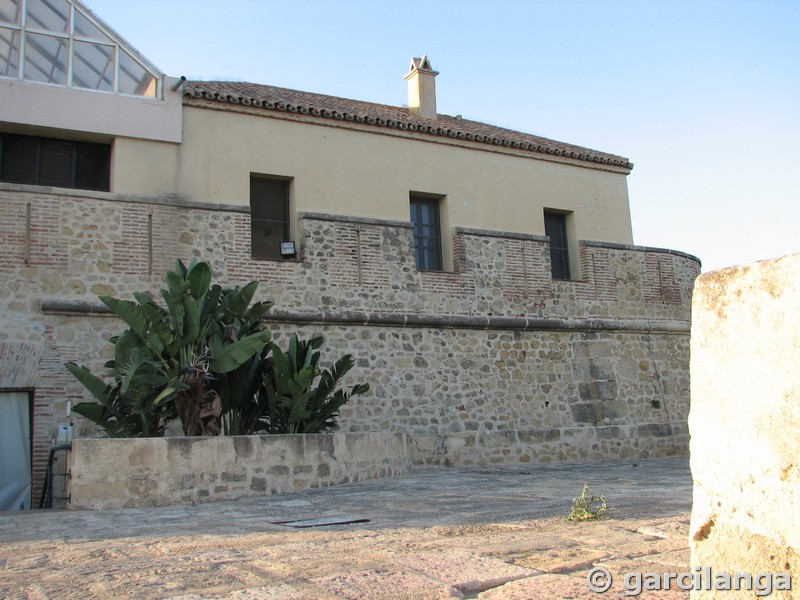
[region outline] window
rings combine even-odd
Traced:
[[[13,391],[1,390],[0,395],[0,434],[3,446],[3,451],[0,457],[0,511],[31,509],[32,460],[31,430],[33,401],[30,393],[23,391]]]
[[[110,191],[110,145],[97,143],[81,142],[13,134],[0,133],[0,181],[25,184],[105,191]]]
[[[443,270],[441,235],[439,212],[439,200],[435,199],[411,195],[410,202],[411,220],[414,226],[414,234],[416,265],[418,269],[439,271]]]
[[[569,255],[566,218],[567,220],[567,214],[545,210],[544,214],[545,226],[545,233],[550,239],[550,246],[552,278],[565,280],[570,279]]]
[[[152,65],[148,65],[134,50],[118,39],[88,12],[77,6],[70,0],[0,0],[0,77],[5,77],[78,88],[153,98],[160,97],[161,77]]]
[[[250,186],[251,232],[251,249],[252,257],[256,259],[272,259],[281,259],[280,242],[290,240],[289,221],[289,188],[290,180],[251,175]]]

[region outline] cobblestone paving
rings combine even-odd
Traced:
[[[97,511],[43,511],[0,513],[0,598],[48,598],[313,599],[413,599],[466,598],[522,600],[542,598],[625,598],[623,573],[689,573],[688,530],[692,482],[686,458],[631,462],[489,468],[418,468],[401,477],[265,498],[170,507]],[[574,524],[561,521],[585,482],[608,499],[611,519]],[[611,590],[603,595],[588,590],[586,575],[594,567],[605,567],[615,578]],[[689,598],[687,590],[645,591],[638,598]],[[321,523],[354,520],[360,523],[325,525]],[[309,525],[312,519],[320,526],[299,528],[292,525]]]

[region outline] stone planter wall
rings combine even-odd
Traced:
[[[199,438],[78,439],[74,441],[71,456],[71,508],[92,509],[156,506],[180,503],[235,499],[250,496],[260,496],[391,476],[406,472],[410,466],[410,446],[406,435],[398,433],[337,433],[332,434],[242,436]]]

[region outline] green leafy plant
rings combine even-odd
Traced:
[[[263,410],[257,401],[263,378],[266,357],[270,349],[269,338],[256,352],[250,354],[233,369],[223,377],[217,376],[211,381],[211,387],[219,394],[221,401],[221,413],[220,420],[223,433],[227,435],[242,435],[254,433]],[[244,286],[222,294],[220,299],[219,314],[220,325],[229,339],[245,339],[263,330],[262,316],[272,307],[272,303],[266,302],[255,303],[248,309],[258,287],[258,282],[252,282]]]
[[[336,389],[340,381],[356,363],[350,353],[336,361],[330,369],[321,369],[319,365],[320,353],[317,349],[323,345],[325,339],[321,336],[302,341],[294,334],[290,339],[287,351],[283,352],[276,344],[272,343],[272,353],[267,362],[264,377],[264,387],[267,409],[263,423],[268,433],[308,433],[332,431],[338,428],[339,409],[353,396],[367,393],[370,384],[357,384],[348,392],[342,389]]]
[[[369,384],[357,384],[348,391],[336,388],[355,362],[350,354],[343,356],[328,369],[319,368],[321,336],[304,341],[293,335],[285,352],[270,342],[271,336],[261,320],[273,303],[253,301],[259,282],[227,289],[211,284],[211,270],[206,262],[192,262],[188,268],[178,260],[177,269],[166,274],[167,288],[160,291],[165,307],[146,294],[134,294],[135,302],[103,296],[99,299],[129,326],[121,335],[111,338],[115,357],[106,363],[111,384],[96,376],[83,366],[68,362],[66,367],[90,392],[98,402],[78,403],[73,410],[97,424],[113,437],[144,437],[163,436],[168,421],[179,418],[186,436],[215,435],[243,435],[255,433],[309,433],[331,431],[338,427],[339,410],[352,396],[368,392]]]
[[[220,417],[223,410],[241,400],[220,395],[219,390],[230,389],[219,382],[263,350],[269,343],[271,332],[261,328],[260,319],[272,304],[260,302],[250,305],[258,283],[253,282],[241,288],[223,289],[217,285],[211,286],[211,269],[206,262],[193,262],[188,268],[179,260],[176,269],[166,274],[167,288],[160,291],[167,308],[159,305],[146,294],[134,293],[135,302],[101,296],[100,300],[127,324],[129,329],[110,340],[115,345],[114,358],[105,365],[114,383],[107,384],[76,363],[67,363],[66,367],[92,394],[100,403],[79,403],[74,408],[75,412],[97,423],[112,437],[147,437],[163,435],[167,422],[174,417],[180,418],[185,435],[215,435],[221,432]]]
[[[562,520],[569,521],[583,521],[598,520],[607,518],[607,502],[605,496],[590,494],[589,484],[585,483],[579,496],[573,499],[573,503],[570,513]]]

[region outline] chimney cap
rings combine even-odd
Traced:
[[[404,78],[408,83],[409,104],[409,113],[427,119],[437,119],[435,80],[438,73],[432,69],[430,62],[425,54],[420,57],[411,58],[410,71]]]
[[[435,75],[440,74],[433,69],[427,55],[423,54],[422,57],[412,57],[407,78],[418,71],[425,72]]]

